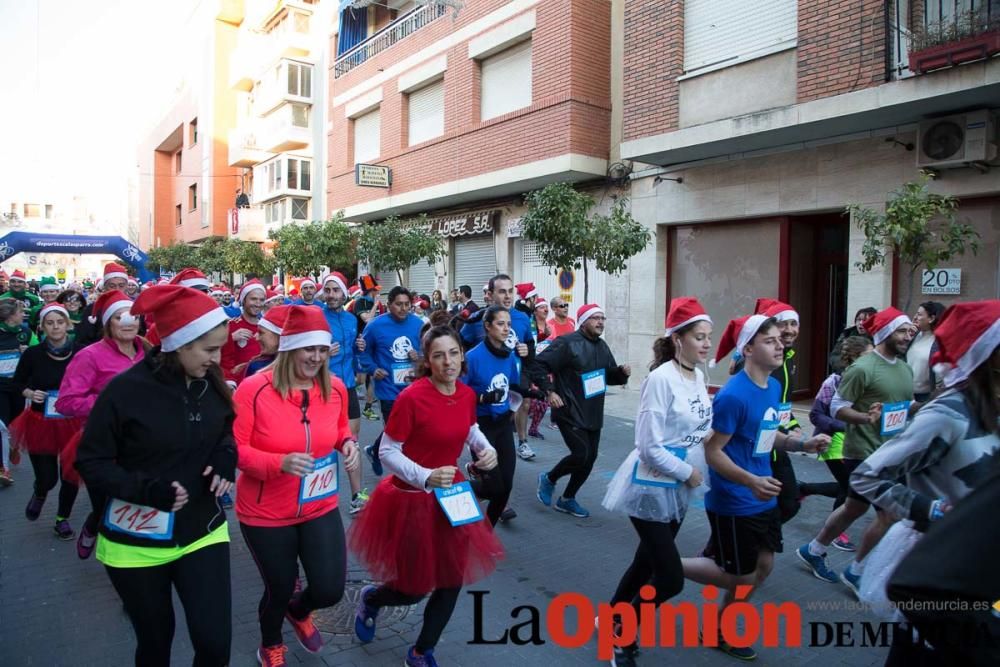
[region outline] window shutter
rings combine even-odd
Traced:
[[[409,145],[417,144],[442,135],[444,131],[444,83],[442,79],[409,94],[409,114],[408,137]]]
[[[430,294],[436,287],[436,269],[434,264],[429,264],[425,261],[419,261],[408,269],[407,286],[410,290],[414,290],[421,294]]]
[[[361,163],[377,158],[380,153],[380,111],[377,109],[355,119],[354,124],[354,164]]]
[[[482,286],[488,282],[497,272],[494,239],[491,233],[483,236],[461,237],[454,239],[454,271],[452,285],[455,289],[462,285],[470,285],[472,292],[473,299],[482,306]]]
[[[743,0],[685,0],[684,69],[687,73],[703,68],[730,61],[734,64],[768,53],[782,46],[793,46],[797,38],[797,0],[758,0],[754,2]]]
[[[532,46],[530,40],[483,60],[481,64],[481,119],[485,120],[532,105],[532,60],[531,56]]]

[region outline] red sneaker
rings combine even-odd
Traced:
[[[323,642],[321,634],[315,626],[312,619],[312,614],[301,620],[297,619],[287,610],[285,616],[290,623],[301,646],[307,651],[314,654],[319,653],[323,646]]]
[[[283,644],[278,645],[270,646],[266,647],[262,646],[258,648],[257,655],[258,663],[264,667],[286,667],[285,654],[288,648]]]

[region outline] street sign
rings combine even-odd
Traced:
[[[558,272],[557,281],[562,291],[571,291],[575,283],[575,275],[573,271],[569,269],[562,269]]]
[[[921,278],[922,295],[959,295],[961,292],[961,269],[955,268],[937,268],[933,270],[923,270]]]
[[[356,185],[361,186],[370,187],[389,188],[392,183],[392,172],[390,168],[386,166],[364,164],[358,163],[355,170]]]

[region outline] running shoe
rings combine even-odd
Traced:
[[[552,498],[555,488],[554,483],[550,481],[547,473],[543,472],[538,475],[538,486],[536,495],[539,501],[544,505],[551,506],[552,502]]]
[[[408,651],[406,660],[404,664],[408,667],[438,667],[438,664],[433,656],[433,649],[427,650],[423,655],[418,655],[415,651],[415,647],[411,647]]]
[[[756,652],[751,647],[735,647],[727,643],[720,635],[717,640],[716,645],[709,648],[714,648],[735,658],[746,661],[751,661],[757,658]],[[703,634],[699,630],[699,642],[704,645]]]
[[[860,595],[861,575],[852,574],[849,567],[843,571],[840,576],[840,581],[847,585],[858,599],[860,601]]]
[[[376,586],[372,585],[367,585],[362,588],[360,593],[356,609],[355,618],[355,634],[362,643],[369,643],[373,641],[376,628],[376,620],[379,610],[378,608],[367,605],[365,601],[368,595],[376,590]]]
[[[232,509],[234,504],[231,494],[228,492],[223,494],[220,498],[221,507],[224,509]]]
[[[370,497],[367,491],[367,488],[360,490],[357,494],[354,494],[350,502],[349,513],[353,515],[363,510]]]
[[[383,473],[383,468],[378,456],[375,454],[374,443],[364,447],[364,452],[369,460],[374,474],[380,477]]]
[[[843,533],[832,542],[832,546],[840,550],[848,552],[853,552],[856,550],[856,546],[850,540],[846,533]]]
[[[579,518],[588,518],[590,515],[589,511],[584,508],[573,498],[568,499],[561,497],[556,501],[555,508],[556,510],[562,512],[567,513]]]
[[[7,487],[11,486],[15,482],[9,470],[3,467],[0,471],[0,486]]]
[[[545,439],[543,434],[537,430],[533,431],[528,430],[528,436],[531,437],[543,440]]]
[[[366,404],[362,412],[362,415],[369,420],[375,421],[379,418],[377,414],[374,410],[372,404]]]
[[[314,624],[312,618],[312,614],[310,614],[303,619],[296,619],[290,612],[290,610],[286,610],[285,617],[292,626],[297,639],[302,647],[307,651],[314,654],[319,653],[323,647],[323,640],[320,633]],[[293,602],[299,598],[294,597]]]
[[[46,497],[40,497],[33,493],[30,498],[25,510],[25,515],[28,520],[33,521],[37,520],[43,507]]]
[[[503,523],[507,522],[517,517],[516,511],[510,506],[506,506],[499,517],[499,521]]]
[[[612,658],[610,663],[612,667],[636,667],[637,663],[636,658],[638,654],[638,650],[633,646],[615,647]]]
[[[518,457],[526,461],[535,458],[536,455],[526,442],[523,441],[518,444],[517,449],[517,453]]]
[[[77,549],[78,557],[82,560],[86,560],[91,556],[96,544],[97,535],[89,531],[85,522],[77,540]]]
[[[836,583],[839,579],[836,573],[827,566],[825,555],[817,556],[810,553],[808,543],[798,548],[795,552],[800,560],[807,565],[815,577],[829,583]]]
[[[257,662],[264,667],[286,667],[285,654],[288,648],[283,644],[279,644],[272,646],[265,647],[263,646],[259,647],[257,653]]]
[[[55,534],[60,540],[69,541],[75,538],[76,534],[66,519],[57,519],[53,529]]]

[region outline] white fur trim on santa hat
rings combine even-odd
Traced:
[[[605,311],[599,306],[598,306],[578,315],[578,319],[576,327],[578,330],[584,322],[592,316],[599,314],[605,314]]]
[[[118,278],[122,278],[128,280],[129,277],[127,273],[119,271],[113,271],[104,273],[103,278],[104,282],[110,279]]]
[[[329,345],[332,343],[332,333],[328,330],[316,330],[287,335],[282,335],[279,342],[279,352],[290,351],[305,347]]]
[[[711,324],[713,322],[707,314],[703,313],[694,316],[672,327],[666,328],[664,337],[668,337],[676,331],[690,324],[700,321],[705,321]]]
[[[300,288],[305,286],[308,285],[312,285],[313,287],[317,287],[317,285],[315,281],[311,278],[305,278],[301,281],[300,286]]]
[[[117,301],[110,304],[105,308],[101,315],[102,321],[102,325],[106,325],[118,310],[131,308],[134,303],[130,300],[124,300],[120,301]]]
[[[943,380],[945,387],[951,387],[965,381],[978,366],[985,362],[1000,344],[1000,320],[997,320],[982,334],[976,339],[965,353],[945,372]],[[937,374],[940,364],[935,364],[934,370]]]
[[[349,295],[348,294],[348,290],[346,284],[337,276],[331,273],[324,276],[323,279],[323,286],[332,281],[340,288],[345,296]]]
[[[59,303],[52,303],[43,307],[39,312],[39,322],[43,321],[47,314],[54,312],[59,313],[68,319],[70,317],[67,309]]]
[[[266,288],[262,284],[259,283],[249,284],[240,289],[239,296],[239,302],[241,306],[249,293],[255,290],[259,290],[266,294]]]
[[[202,287],[207,288],[211,288],[211,282],[206,278],[195,277],[179,281],[179,284],[184,287],[195,288]]]
[[[221,324],[230,321],[223,308],[214,308],[188,323],[166,336],[161,337],[161,351],[166,352],[172,352],[202,336]]]
[[[776,314],[774,318],[777,322],[796,321],[796,322],[800,321],[799,315],[796,311],[792,309],[787,309],[789,310],[784,310]]]
[[[272,322],[265,317],[259,320],[258,325],[261,328],[263,328],[279,336],[282,334],[282,328],[273,322]]]
[[[770,318],[764,315],[753,315],[743,325],[737,338],[735,351],[742,354],[743,350],[758,332],[761,326]]]
[[[886,325],[874,333],[873,338],[874,344],[878,345],[883,342],[897,330],[904,325],[911,325],[913,324],[910,318],[904,314],[898,316]]]

